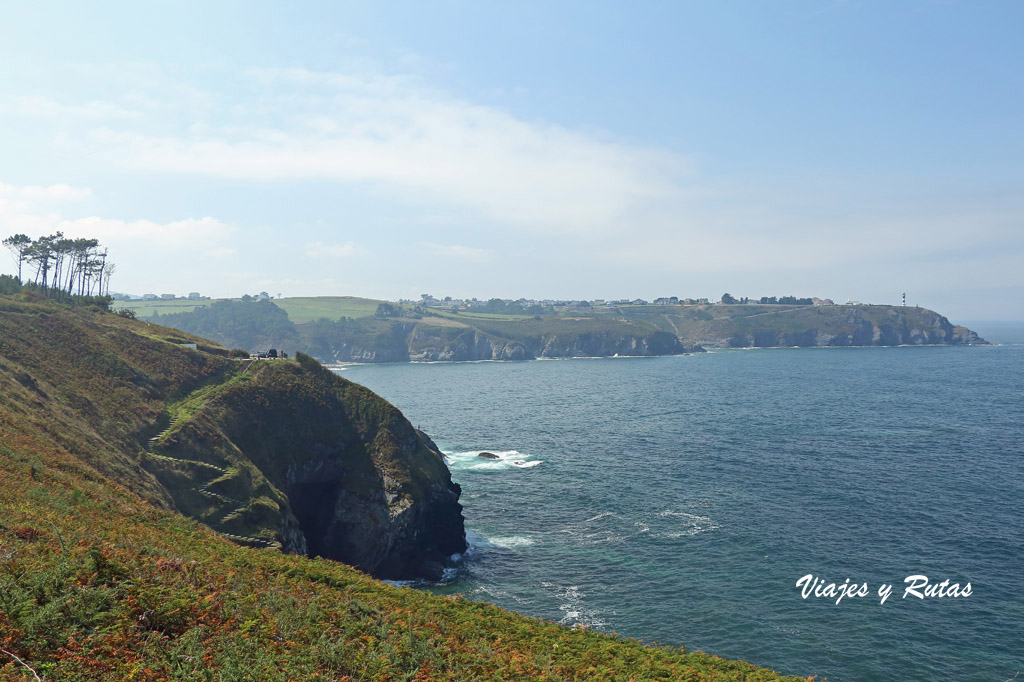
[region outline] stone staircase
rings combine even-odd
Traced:
[[[223,516],[219,524],[225,523],[238,516],[245,511],[246,506],[244,502],[210,490],[209,486],[223,475],[228,474],[229,470],[204,461],[179,458],[172,457],[155,452],[156,445],[170,432],[178,421],[178,416],[174,416],[164,430],[147,441],[146,454],[154,458],[193,465],[208,469],[217,473],[198,488],[197,492],[225,504],[237,505],[234,509]],[[212,529],[220,535],[238,544],[264,548],[274,547],[281,548],[279,543],[261,538],[241,536]]]

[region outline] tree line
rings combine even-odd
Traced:
[[[17,265],[17,277],[19,284],[27,285],[53,298],[92,297],[101,297],[109,295],[110,280],[114,270],[114,264],[108,260],[108,249],[101,248],[97,239],[85,238],[66,238],[60,231],[34,240],[23,234],[14,234],[1,242],[11,253]]]

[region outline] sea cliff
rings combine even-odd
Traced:
[[[225,471],[206,487],[225,498],[186,499],[190,491],[179,492],[184,508],[203,502],[195,512],[212,527],[241,537],[267,537],[278,541],[286,551],[339,560],[379,577],[439,579],[447,558],[466,549],[458,486],[453,482],[438,447],[389,404],[371,392],[324,369],[316,361],[304,356],[299,363],[259,360],[243,378],[208,397],[199,414],[177,424],[156,445],[163,457],[149,457],[147,467],[161,480],[171,480],[195,458]]]
[[[415,429],[398,410],[368,390],[336,376],[307,356],[300,361],[231,359],[225,348],[179,331],[98,312],[71,309],[46,302],[26,303],[4,298],[0,304],[0,376],[6,403],[28,423],[66,444],[75,456],[156,505],[183,513],[238,543],[342,560],[377,576],[392,578],[438,578],[448,557],[466,548],[458,485],[453,482],[436,444]]]
[[[303,351],[326,363],[343,362],[370,363],[424,361],[428,362],[493,360],[510,361],[543,358],[646,356],[701,352],[706,348],[821,346],[971,345],[987,343],[971,330],[954,324],[937,312],[917,307],[866,305],[719,304],[713,305],[632,305],[530,315],[491,315],[433,309],[424,312],[389,306],[394,315],[312,320],[295,324],[271,301],[252,303],[224,301],[205,309],[154,318],[188,332],[203,332],[229,345],[252,349],[267,346]]]
[[[938,312],[916,307],[861,305],[825,306],[719,305],[710,307],[704,317],[685,313],[668,316],[680,333],[706,347],[793,347],[936,345],[983,345],[987,342],[969,329],[952,323]]]

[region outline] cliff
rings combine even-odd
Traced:
[[[866,305],[827,306],[718,305],[693,308],[676,307],[665,311],[665,317],[680,334],[706,347],[881,346],[914,345],[977,345],[988,343],[971,330],[951,323],[947,318],[931,310],[914,307]]]
[[[326,362],[465,361],[496,360],[507,361],[552,358],[667,355],[703,351],[699,346],[686,342],[648,322],[634,322],[610,319],[544,317],[507,321],[467,318],[463,320],[444,317],[430,317],[422,320],[360,321],[362,330],[377,329],[376,334],[367,331],[337,330],[328,334],[307,334],[309,352]],[[302,331],[307,325],[297,325]]]
[[[253,349],[269,346],[303,351],[325,362],[374,362],[514,360],[578,357],[645,356],[701,352],[704,348],[822,346],[969,345],[987,343],[971,330],[954,324],[938,313],[927,309],[877,305],[817,306],[765,304],[700,305],[632,305],[544,315],[493,315],[432,309],[427,315],[393,306],[406,317],[321,318],[292,325],[274,303],[219,302],[205,311],[164,316],[159,320],[190,332],[201,330],[230,345]]]
[[[88,310],[73,310],[46,302],[24,302],[0,297],[0,406],[92,467],[157,506],[173,509],[238,542],[340,560],[379,576],[392,578],[439,577],[446,558],[466,548],[458,486],[453,483],[437,447],[382,398],[321,368],[317,362],[233,360],[219,345],[167,328]]]
[[[174,490],[179,506],[216,529],[239,536],[273,539],[287,551],[340,560],[382,578],[439,578],[447,558],[466,549],[459,493],[436,446],[423,433],[416,431],[397,409],[366,389],[336,376],[308,357],[299,362],[257,361],[245,375],[206,396],[200,411],[178,422],[154,446],[160,456],[147,458],[146,467]],[[173,485],[178,476],[196,468],[195,459],[208,465],[212,479],[204,489],[222,497],[196,495],[198,488],[182,489]]]

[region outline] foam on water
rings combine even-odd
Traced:
[[[603,628],[606,624],[606,620],[600,611],[587,605],[584,601],[585,594],[578,585],[560,586],[551,582],[545,581],[540,584],[545,588],[555,593],[559,602],[558,609],[563,613],[563,617],[558,622],[565,625],[570,625],[574,627],[581,626],[588,628]]]
[[[446,461],[450,469],[454,471],[502,471],[516,469],[527,469],[535,467],[541,464],[543,460],[536,460],[530,455],[512,449],[510,450],[475,450],[456,452],[444,452]],[[486,452],[495,455],[498,459],[483,458],[479,455]]]
[[[710,532],[719,528],[719,524],[714,521],[709,517],[683,512],[666,510],[658,514],[659,518],[671,521],[675,529],[663,531],[662,537],[673,539],[696,535],[700,533]]]
[[[496,535],[488,537],[476,530],[467,529],[466,535],[469,548],[460,556],[467,557],[474,556],[478,551],[499,549],[504,550],[533,546],[535,542],[534,538],[523,535]]]
[[[647,510],[637,510],[627,514],[621,514],[609,511],[601,512],[578,523],[569,524],[555,531],[569,536],[584,544],[642,542],[648,539],[677,539],[713,531],[719,528],[719,524],[708,516],[679,511],[669,510],[658,512]]]
[[[534,539],[526,536],[514,535],[508,536],[495,536],[490,539],[495,546],[507,549],[512,549],[522,547],[528,547],[534,545]]]

